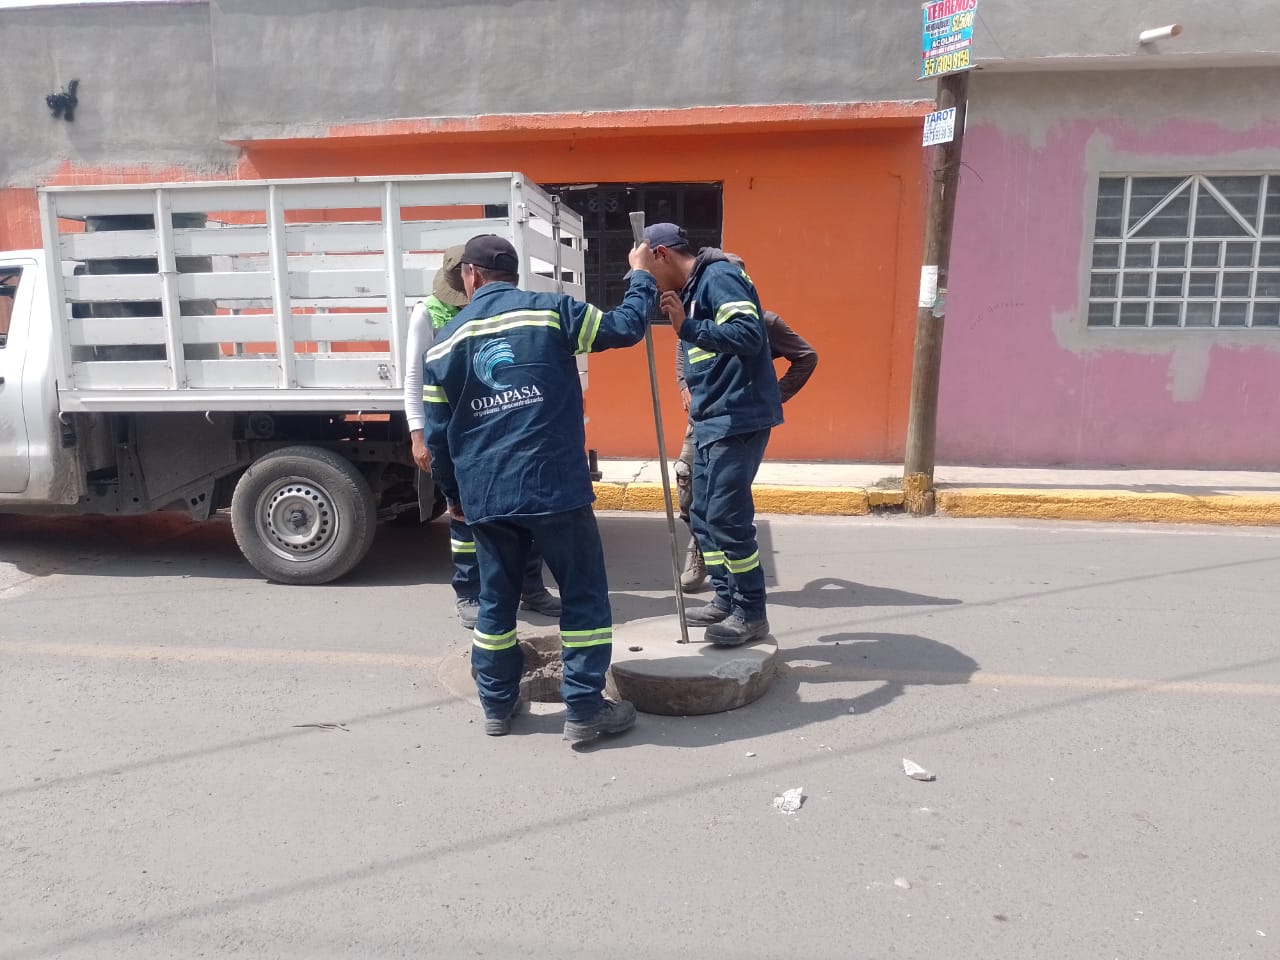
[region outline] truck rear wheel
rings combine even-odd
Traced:
[[[271,581],[293,585],[325,584],[346,574],[362,560],[372,544],[376,531],[376,506],[368,483],[359,471],[343,457],[319,447],[297,446],[275,451],[252,464],[236,485],[231,504],[232,527],[239,549],[252,566]]]

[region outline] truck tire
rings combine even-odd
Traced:
[[[288,585],[315,585],[330,582],[351,571],[366,555],[376,534],[376,505],[368,482],[350,462],[329,450],[310,446],[293,446],[273,452],[254,462],[236,484],[231,503],[232,527],[239,549],[252,566],[269,580]]]

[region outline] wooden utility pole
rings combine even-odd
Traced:
[[[904,465],[905,508],[913,515],[932,515],[935,510],[934,479],[939,387],[950,256],[968,96],[969,72],[946,75],[938,81],[937,110],[956,109],[954,139],[933,148],[934,152],[924,245],[924,254],[915,342],[907,441]]]

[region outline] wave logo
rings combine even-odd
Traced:
[[[473,357],[473,368],[479,379],[494,390],[511,390],[512,385],[498,380],[498,369],[504,365],[514,364],[515,360],[514,352],[509,342],[505,339],[496,339],[485,344]]]

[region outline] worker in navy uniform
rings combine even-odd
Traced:
[[[716,592],[711,603],[686,611],[689,626],[706,626],[706,639],[718,646],[737,646],[768,636],[765,579],[756,538],[752,484],[761,463],[772,428],[783,422],[780,393],[758,294],[746,273],[719,250],[708,248],[694,254],[683,228],[669,222],[648,226],[643,235],[655,258],[654,273],[661,291],[660,309],[669,317],[680,341],[694,440],[690,521]]]
[[[462,281],[460,260],[464,247],[460,244],[443,251],[441,268],[436,272],[432,294],[416,305],[409,319],[407,355],[409,359],[404,384],[404,399],[414,461],[425,471],[429,471],[430,456],[425,443],[425,415],[422,386],[422,364],[425,353],[437,332],[443,329],[469,301]],[[467,525],[451,519],[450,530],[451,551],[454,568],[452,581],[458,618],[467,630],[474,629],[478,619],[480,582],[475,542]],[[561,612],[560,603],[546,588],[543,578],[543,560],[536,550],[531,550],[522,588],[521,608],[557,619]]]
[[[447,324],[425,356],[423,393],[427,416],[426,438],[434,479],[446,496],[452,518],[468,523],[475,539],[480,569],[480,608],[472,647],[472,664],[489,735],[504,735],[520,706],[519,685],[524,663],[515,628],[524,567],[530,548],[536,544],[560,587],[565,737],[574,745],[633,727],[636,714],[631,703],[606,701],[603,691],[612,651],[612,618],[601,542],[592,506],[594,496],[585,448],[583,400],[575,356],[639,343],[658,300],[651,251],[643,243],[630,253],[633,276],[622,304],[609,313],[565,295],[518,290],[519,261],[513,245],[498,236],[484,234],[467,242],[462,258],[462,277],[470,302]]]
[[[817,351],[787,324],[778,314],[765,309],[763,315],[771,356],[774,360],[783,359],[788,363],[788,369],[779,380],[780,401],[784,405],[806,384],[816,368],[818,359]],[[687,524],[691,524],[689,513],[692,503],[692,474],[695,446],[693,421],[689,421],[680,455],[674,466],[677,482],[680,518]],[[697,592],[703,589],[707,576],[707,569],[696,537],[691,537],[685,565],[681,575],[681,586],[687,592]],[[685,378],[685,351],[682,343],[677,342],[676,357],[676,377],[684,411],[688,413],[692,398]],[[730,262],[745,272],[746,266],[741,257],[727,251],[723,254]]]

